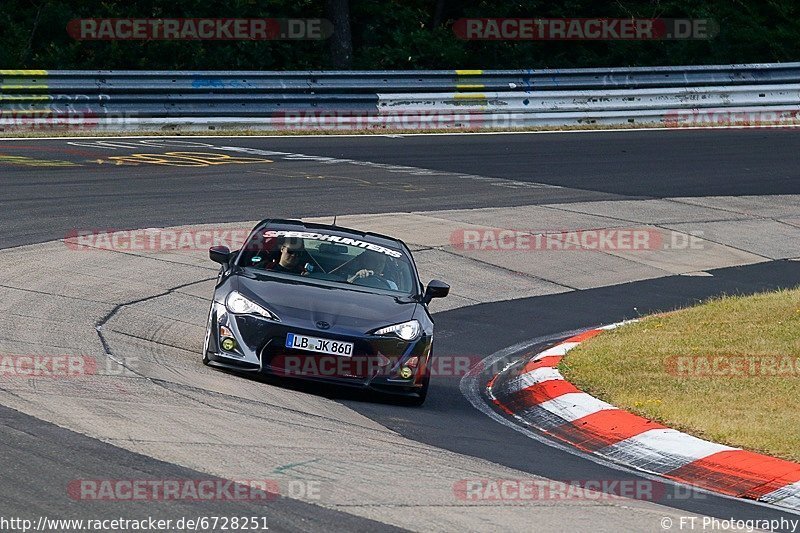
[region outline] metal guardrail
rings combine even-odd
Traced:
[[[492,128],[600,124],[705,124],[717,122],[746,123],[794,123],[800,116],[800,63],[632,68],[494,71],[469,70],[429,71],[177,72],[167,71],[0,71],[0,131],[40,128],[133,130],[280,129],[409,129]]]

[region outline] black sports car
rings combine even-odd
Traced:
[[[427,307],[431,299],[448,295],[449,285],[434,279],[424,289],[409,249],[403,242],[383,235],[362,232],[333,225],[310,224],[295,220],[267,219],[256,225],[241,250],[231,252],[227,247],[212,247],[209,251],[211,259],[222,264],[209,314],[203,357],[204,363],[219,367],[336,383],[408,396],[411,402],[420,404],[425,400],[430,380],[429,363],[433,353],[433,323]]]

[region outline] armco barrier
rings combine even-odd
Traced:
[[[166,131],[324,129],[484,129],[541,126],[628,125],[794,124],[800,116],[800,63],[713,66],[499,71],[464,70],[438,71],[224,72],[0,70],[0,131],[10,132],[34,129],[84,129],[117,131],[162,130]]]

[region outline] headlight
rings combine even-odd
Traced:
[[[271,320],[279,320],[275,314],[253,302],[234,290],[228,296],[226,299],[226,307],[231,313],[238,314],[255,314]]]
[[[406,322],[385,327],[374,332],[375,335],[384,335],[394,333],[403,340],[410,341],[418,337],[421,331],[421,327],[418,321],[415,319]]]

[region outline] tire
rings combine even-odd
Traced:
[[[426,399],[429,388],[430,382],[430,372],[426,372],[421,389],[417,392],[417,396],[407,399],[407,405],[412,406],[418,407],[423,405]]]
[[[210,346],[211,335],[212,329],[213,302],[209,312],[209,317],[207,323],[205,338],[203,348],[203,354],[202,361],[204,365],[208,366],[210,363],[210,359],[208,358],[208,354]]]

